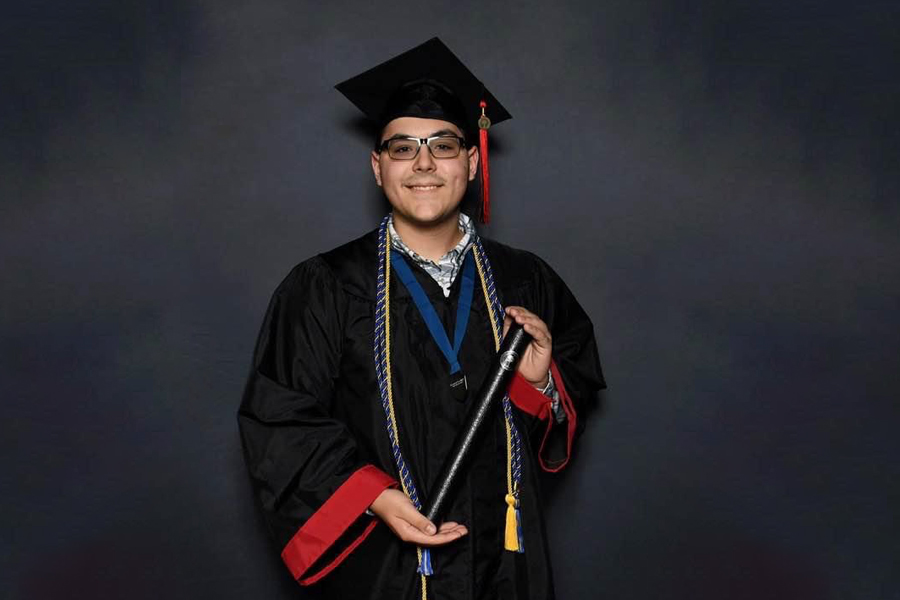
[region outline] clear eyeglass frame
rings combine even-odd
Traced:
[[[464,138],[457,136],[445,134],[426,138],[404,137],[393,138],[383,141],[380,147],[381,152],[387,150],[389,157],[394,160],[412,160],[416,158],[422,146],[426,145],[434,159],[450,159],[458,157],[461,151],[466,145]]]

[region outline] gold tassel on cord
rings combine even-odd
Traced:
[[[505,532],[505,542],[504,546],[506,550],[517,552],[524,552],[521,537],[521,526],[519,519],[518,500],[511,494],[506,494],[505,499],[508,506],[507,508]]]

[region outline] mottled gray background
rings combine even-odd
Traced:
[[[548,510],[560,598],[671,599],[769,598],[865,600],[900,597],[898,505],[900,321],[898,6],[895,2],[670,1],[490,2],[99,2],[52,0],[4,3],[0,13],[0,407],[0,592],[4,598],[289,598],[301,596],[266,538],[241,462],[235,416],[255,336],[270,292],[294,263],[374,228],[384,208],[368,170],[368,140],[355,133],[355,111],[332,84],[438,34],[486,81],[515,117],[492,131],[495,220],[486,234],[540,253],[562,274],[593,318],[610,387],[568,473],[556,484]]]

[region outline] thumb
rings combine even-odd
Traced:
[[[437,531],[435,525],[416,509],[414,505],[411,502],[405,505],[404,505],[399,516],[408,522],[412,526],[428,535],[434,535]]]

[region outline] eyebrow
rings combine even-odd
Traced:
[[[442,136],[462,137],[455,132],[449,129],[442,129],[429,134],[427,138]],[[419,139],[417,136],[409,134],[403,133],[397,133],[384,140],[384,142],[396,139],[405,139],[410,138],[415,139]]]

